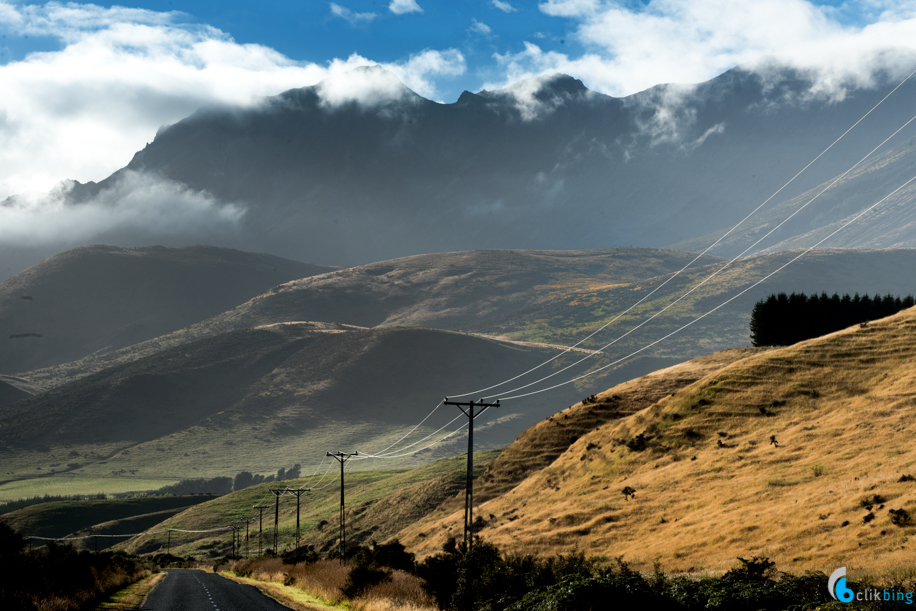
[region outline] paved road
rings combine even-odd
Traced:
[[[149,595],[143,608],[144,611],[289,611],[289,607],[284,607],[262,594],[254,587],[240,584],[215,574],[194,570],[169,569],[164,580],[157,585]]]

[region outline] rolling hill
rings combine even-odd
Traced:
[[[272,287],[290,280],[327,272],[330,268],[301,263],[269,255],[202,246],[175,249],[162,247],[120,248],[109,246],[88,246],[58,254],[0,283],[0,372],[9,374],[44,367],[114,350],[162,335],[225,311]]]
[[[23,376],[37,386],[49,388],[113,366],[127,363],[188,342],[261,325],[304,320],[372,327],[404,325],[456,330],[471,328],[486,334],[488,319],[498,316],[508,317],[542,298],[546,291],[561,292],[598,283],[602,286],[617,286],[675,271],[696,258],[690,253],[650,249],[623,249],[590,251],[511,251],[493,250],[423,255],[365,265],[322,274],[315,282],[292,282],[276,287],[237,307],[175,332],[103,354],[95,354],[73,362],[29,372]],[[713,257],[705,257],[700,263],[719,261]]]
[[[687,264],[695,255],[674,251],[643,249],[611,249],[602,251],[546,252],[532,251],[479,251],[416,256],[350,268],[283,284],[224,313],[168,335],[114,352],[20,375],[36,385],[50,387],[187,342],[253,326],[298,320],[312,320],[383,328],[404,324],[463,331],[517,341],[572,346],[658,288],[645,302],[581,346],[595,350],[617,339],[607,354],[618,359],[690,322],[751,286],[795,257],[799,251],[777,253],[741,259],[701,286],[697,286],[725,263],[709,257],[671,281],[671,273]],[[818,248],[723,308],[642,354],[672,364],[720,350],[749,345],[748,322],[753,303],[773,292],[800,292],[912,294],[916,289],[908,270],[916,264],[916,249],[870,251]],[[655,359],[630,368],[631,377],[642,375],[666,364]],[[639,330],[623,335],[667,306],[667,310]],[[676,298],[694,287],[698,288],[674,305]]]
[[[727,351],[663,370],[609,389],[538,422],[498,455],[485,458],[476,486],[482,537],[514,552],[547,555],[575,550],[607,559],[622,556],[635,568],[650,569],[654,562],[673,572],[719,572],[732,567],[735,557],[765,556],[792,573],[848,566],[851,572],[888,575],[909,566],[916,508],[915,457],[910,448],[916,381],[912,373],[916,352],[916,308],[894,316],[783,348]],[[348,517],[353,542],[396,536],[421,556],[437,551],[447,535],[461,533],[461,456],[407,471],[359,472],[348,476]],[[270,494],[264,484],[196,506],[162,523],[172,528],[212,528],[247,515]],[[330,473],[316,481],[321,489],[307,495],[303,521],[303,542],[326,550],[332,545],[337,483]],[[227,537],[203,535],[181,541],[180,553],[219,554],[229,549]],[[294,526],[294,503],[281,503],[281,546],[289,546]],[[160,536],[120,544],[133,551],[156,552],[165,543]],[[292,481],[291,486],[316,484],[315,478]],[[620,492],[629,485],[636,493],[628,499]]]
[[[298,462],[308,466],[325,451],[340,447],[368,451],[388,447],[428,414],[446,393],[466,391],[501,381],[559,354],[557,349],[514,344],[451,332],[397,327],[372,330],[336,325],[289,322],[231,332],[164,351],[125,365],[110,368],[8,406],[0,420],[0,452],[4,453],[5,480],[12,486],[24,478],[85,480],[94,493],[98,478],[200,477],[231,476],[240,471],[269,472]],[[570,385],[496,411],[483,423],[478,423],[476,438],[481,448],[504,446],[522,429],[553,411],[557,402],[571,403],[581,397],[581,389]],[[423,442],[421,438],[445,425],[444,434],[461,426],[452,410],[441,409],[397,448],[420,439],[419,449],[436,438]],[[460,451],[461,435],[416,455],[387,461],[392,466],[416,464]],[[582,354],[570,352],[549,364],[543,371],[555,370]],[[624,380],[632,375],[625,369],[605,372],[605,380]]]
[[[633,415],[603,423],[578,438],[560,457],[504,494],[481,504],[476,512],[488,521],[480,536],[519,553],[549,554],[576,549],[589,555],[622,556],[642,568],[656,561],[674,572],[727,569],[737,556],[767,556],[785,571],[823,570],[842,565],[873,571],[886,571],[909,565],[916,507],[916,487],[911,476],[916,460],[910,443],[916,386],[912,369],[916,354],[916,308],[894,316],[784,348],[746,356],[665,397]],[[442,540],[432,535],[461,526],[460,513],[417,522],[400,533],[401,540],[420,554],[434,552]],[[597,395],[599,406],[612,400],[614,389]],[[627,500],[621,492],[628,485],[636,496]],[[578,404],[566,412],[570,414],[589,408]]]

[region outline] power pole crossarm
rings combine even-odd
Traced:
[[[491,407],[499,408],[499,401],[492,403],[484,403],[483,398],[477,401],[463,402],[450,401],[447,396],[442,404],[457,406],[468,418],[468,442],[466,488],[464,538],[469,551],[473,542],[473,427],[474,419]]]

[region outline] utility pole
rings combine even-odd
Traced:
[[[250,542],[249,529],[249,525],[256,518],[250,517],[240,520],[245,524],[246,532],[245,543],[246,541],[246,556],[250,556]]]
[[[274,534],[274,550],[275,554],[279,555],[278,540],[278,531],[279,509],[279,499],[281,495],[285,494],[287,488],[270,488],[270,490],[275,496],[275,511]]]
[[[259,556],[263,555],[262,543],[263,535],[263,510],[271,506],[268,504],[260,504],[255,506],[255,508],[259,509]]]
[[[167,552],[170,556],[170,549],[171,529],[169,529],[167,530],[168,536],[167,548]]]
[[[286,491],[291,494],[295,495],[297,499],[296,512],[296,531],[295,535],[296,543],[296,551],[297,555],[300,545],[300,498],[303,494],[312,490],[312,488],[303,488],[295,489],[287,488]]]
[[[345,507],[344,484],[344,467],[347,460],[354,456],[358,455],[358,452],[348,453],[338,451],[333,453],[327,451],[326,456],[335,458],[340,464],[340,488],[341,494],[340,498],[339,521],[339,551],[341,562],[344,563],[346,545],[345,540]]]
[[[452,402],[446,397],[443,405],[455,405],[468,417],[468,441],[466,487],[464,537],[468,553],[471,549],[473,540],[473,427],[474,419],[479,416],[490,407],[499,407],[499,401],[492,403],[484,403],[483,399],[467,402]],[[474,412],[477,407],[479,411]]]

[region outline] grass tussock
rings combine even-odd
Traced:
[[[331,605],[338,605],[345,600],[342,591],[350,569],[336,560],[321,560],[305,563],[287,564],[280,558],[257,558],[235,562],[230,565],[230,570],[239,575],[260,581],[294,586]]]
[[[431,597],[423,590],[421,579],[402,570],[394,570],[391,575],[389,580],[371,587],[363,594],[351,601],[351,611],[437,611],[438,609]]]
[[[297,588],[306,595],[325,605],[346,607],[354,611],[436,611],[435,599],[424,589],[422,579],[417,575],[414,558],[396,541],[380,545],[372,541],[368,547],[358,547],[352,550],[346,563],[333,559],[312,558],[299,562],[278,558],[259,558],[233,562],[228,568],[238,575],[265,582],[280,583]]]

